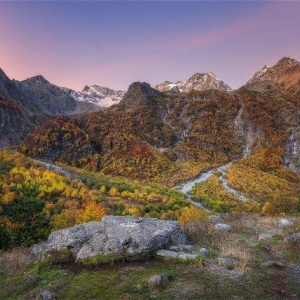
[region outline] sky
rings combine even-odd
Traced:
[[[282,57],[287,56],[300,60],[300,1],[172,1],[104,1],[48,1],[22,2],[0,2],[0,67],[11,78],[21,80],[40,74],[54,84],[81,91],[85,85],[97,85],[124,90],[134,81],[145,81],[153,86],[166,80],[173,81],[186,80],[196,72],[212,72],[233,88],[237,88],[244,84],[254,73],[265,65],[273,65]]]

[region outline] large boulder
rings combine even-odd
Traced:
[[[47,241],[34,245],[31,249],[29,257],[29,263],[47,258],[48,254],[61,251],[62,253],[67,250],[71,252],[76,261],[100,255],[114,255],[135,256],[144,255],[165,247],[170,244],[179,245],[183,245],[187,243],[187,238],[176,221],[166,221],[153,218],[139,218],[128,216],[108,216],[97,222],[91,222],[60,230],[51,233]]]

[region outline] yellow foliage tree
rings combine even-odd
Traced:
[[[14,192],[10,192],[8,193],[3,195],[3,198],[2,203],[6,205],[11,205],[13,204],[15,199],[16,199],[16,194]]]
[[[197,209],[196,207],[191,205],[190,207],[186,207],[183,209],[181,214],[179,218],[178,217],[178,221],[180,225],[184,225],[189,222],[198,220],[202,220],[208,217],[208,213],[206,211]]]
[[[100,204],[97,204],[93,202],[91,202],[83,209],[78,210],[76,219],[76,223],[78,224],[87,222],[92,221],[100,221],[106,214],[105,208]]]
[[[117,188],[116,187],[112,187],[109,191],[109,195],[112,197],[114,197],[118,196],[119,192]]]

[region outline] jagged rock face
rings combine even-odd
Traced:
[[[294,59],[285,57],[280,60],[273,66],[264,66],[262,69],[255,73],[253,77],[246,84],[260,83],[258,82],[268,81],[275,82],[279,84],[283,84],[285,89],[291,88],[299,90],[300,84],[299,79],[300,81],[300,63]]]
[[[127,92],[126,93],[120,103],[120,105],[124,106],[127,108],[129,108],[145,104],[156,103],[154,102],[158,99],[156,98],[161,98],[161,96],[160,92],[152,88],[148,83],[142,82],[135,82],[130,85]]]
[[[293,171],[295,172],[299,172],[300,170],[300,131],[299,127],[295,127],[290,129],[290,135],[285,144],[285,148],[284,161],[285,165]],[[298,118],[300,122],[300,112]]]
[[[154,87],[158,90],[162,92],[171,92],[176,94],[179,93],[185,93],[189,92],[193,90],[202,91],[206,90],[213,89],[224,91],[230,91],[231,89],[230,87],[212,73],[205,73],[201,74],[196,72],[191,78],[184,82],[180,81],[173,83],[169,81],[166,81]]]
[[[60,250],[69,249],[72,253],[75,259],[78,260],[93,257],[97,255],[115,255],[134,256],[147,254],[161,248],[165,248],[168,244],[182,245],[187,243],[187,239],[182,230],[176,221],[167,221],[151,218],[137,218],[129,216],[107,216],[99,222],[91,222],[53,232],[52,232],[47,241],[36,245],[31,248],[31,252],[28,259],[30,263],[39,260],[47,259],[47,254],[53,250]]]
[[[80,92],[76,92],[74,91],[69,89],[65,89],[66,92],[74,99],[78,101],[91,103],[96,105],[102,108],[107,107],[109,107],[120,102],[124,96],[125,92],[120,90],[116,91],[113,90],[106,87],[102,87],[97,85],[92,85],[94,86],[85,86],[83,90]]]
[[[46,80],[43,76],[39,75],[25,80],[20,83],[24,88],[25,93],[27,93],[34,100],[36,104],[44,110],[50,115],[69,115],[82,114],[87,112],[99,110],[97,106],[89,103],[85,103],[77,101],[67,93],[64,89],[52,84]]]

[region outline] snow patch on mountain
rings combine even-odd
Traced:
[[[65,88],[65,91],[72,97],[77,101],[86,102],[92,103],[100,107],[109,107],[120,102],[124,96],[125,95],[125,91],[120,91],[122,90],[115,91],[106,87],[102,87],[97,85],[92,85],[94,86],[85,86],[83,90],[80,92],[76,92],[76,91]]]

